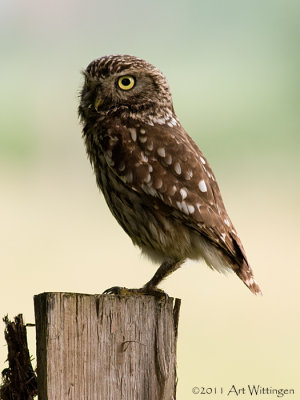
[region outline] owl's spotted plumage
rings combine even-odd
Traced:
[[[204,155],[182,127],[174,112],[171,95],[167,81],[160,71],[145,61],[132,56],[118,56],[103,57],[92,62],[84,72],[85,82],[82,91],[79,112],[83,125],[83,135],[90,160],[94,168],[98,185],[103,193],[111,212],[136,245],[153,260],[162,263],[155,275],[144,287],[153,290],[163,278],[176,269],[187,259],[204,259],[211,268],[218,270],[233,270],[254,294],[260,293],[259,285],[255,281],[241,242],[225,209],[215,177]]]

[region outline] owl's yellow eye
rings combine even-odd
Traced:
[[[135,80],[133,76],[127,75],[123,76],[118,79],[118,86],[123,90],[129,90],[133,88],[135,84]]]

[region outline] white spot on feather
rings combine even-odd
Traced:
[[[230,223],[228,219],[224,219],[224,222],[229,228],[230,224]]]
[[[195,210],[195,209],[193,205],[189,205],[187,206],[188,208],[189,214],[193,214]]]
[[[172,163],[172,156],[169,154],[167,154],[165,158],[165,160],[166,164],[171,165]]]
[[[167,125],[170,127],[176,126],[177,124],[177,122],[175,118],[173,116],[172,119],[169,121],[168,121]]]
[[[200,156],[200,159],[203,165],[204,164],[205,166],[206,162],[204,158]]]
[[[181,190],[180,188],[180,193],[182,197],[183,201],[187,196],[187,191],[186,190],[182,188]]]
[[[151,181],[151,177],[150,172],[149,175],[148,173],[144,179],[144,182],[149,183]]]
[[[146,133],[145,129],[141,128],[140,131],[141,134],[145,134]]]
[[[132,140],[135,142],[137,138],[137,133],[135,128],[128,128],[130,132]]]
[[[170,190],[169,189],[169,194],[172,196],[176,193],[177,189],[177,188],[174,184]]]
[[[165,149],[161,147],[157,149],[157,152],[159,156],[164,157],[165,157],[166,153],[165,154]]]
[[[147,140],[147,136],[139,136],[139,140],[141,143],[145,143]]]
[[[193,174],[192,170],[188,170],[184,173],[184,177],[186,180],[190,180],[192,178]]]
[[[199,184],[199,188],[201,192],[207,192],[207,188],[206,184],[204,180],[200,180]]]
[[[142,161],[147,162],[148,162],[148,157],[146,156],[145,155],[142,151],[141,153],[141,157]]]
[[[166,122],[165,118],[154,118],[153,121],[155,123],[162,125],[166,123]]]
[[[154,185],[156,189],[160,189],[162,187],[163,183],[162,179],[158,178],[155,180],[155,184]]]
[[[221,238],[225,243],[226,234],[225,233],[221,233]]]
[[[182,206],[181,202],[178,202],[177,200],[176,204],[179,210],[182,211]]]
[[[177,161],[174,165],[174,169],[177,174],[180,175],[181,173],[181,167],[179,163]]]
[[[182,204],[182,209],[185,214],[189,215],[189,213],[187,205],[185,202],[186,201],[182,201],[181,206]]]

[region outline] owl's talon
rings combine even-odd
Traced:
[[[127,288],[116,286],[109,288],[104,291],[103,294],[108,294],[121,295],[123,290]]]
[[[109,294],[122,296],[139,295],[148,295],[167,301],[169,298],[168,294],[166,293],[162,290],[157,288],[153,288],[143,287],[139,289],[129,289],[124,287],[114,286],[104,291],[103,294]]]

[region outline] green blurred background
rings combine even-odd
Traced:
[[[202,397],[191,393],[194,386],[222,386],[257,384],[268,386],[294,388],[299,398],[300,269],[299,254],[299,144],[300,2],[291,0],[241,0],[129,1],[24,1],[2,0],[0,4],[1,80],[0,172],[1,188],[0,202],[1,272],[0,315],[23,313],[26,322],[34,322],[32,295],[46,291],[67,291],[97,293],[117,284],[138,288],[151,277],[156,267],[143,258],[110,214],[96,187],[95,180],[84,150],[77,115],[78,95],[82,81],[80,71],[93,59],[106,54],[125,53],[145,58],[163,71],[170,82],[176,111],[183,125],[207,156],[218,179],[228,211],[241,237],[264,294],[262,298],[255,298],[234,275],[225,277],[211,271],[203,264],[189,262],[161,285],[170,295],[182,298],[178,351],[178,398],[186,400]],[[5,366],[6,350],[3,335],[0,344],[0,367]],[[29,328],[30,351],[35,354],[34,328]],[[225,398],[214,394],[213,399]]]

